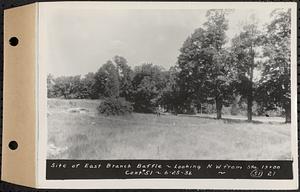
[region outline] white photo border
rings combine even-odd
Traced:
[[[254,189],[267,190],[271,189],[278,190],[298,189],[298,148],[297,111],[297,21],[297,2],[46,2],[48,3],[38,3],[38,28],[37,32],[38,42],[38,49],[37,68],[39,71],[37,86],[39,94],[37,100],[38,108],[37,149],[38,147],[37,158],[37,180],[38,188],[45,188],[49,189],[53,188],[62,189],[245,189],[252,190]],[[254,9],[262,9],[263,6],[278,8],[291,8],[291,24],[292,28],[291,41],[291,96],[292,94],[291,104],[292,124],[291,134],[293,169],[293,180],[264,180],[242,179],[107,179],[103,180],[99,179],[95,180],[46,180],[47,139],[47,105],[46,68],[44,60],[47,53],[44,49],[43,42],[45,31],[51,30],[42,22],[43,18],[47,16],[47,9],[59,9],[63,11],[71,3],[74,9],[88,9],[92,7],[96,7],[100,9],[184,9],[232,8],[245,9],[253,8]]]

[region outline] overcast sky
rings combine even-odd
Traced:
[[[43,9],[43,13],[41,19],[43,37],[40,42],[42,49],[45,53],[42,60],[48,66],[48,72],[55,76],[66,75],[84,75],[89,72],[94,72],[103,64],[114,56],[119,55],[127,59],[130,66],[136,66],[148,61],[160,65],[167,69],[171,66],[175,65],[180,48],[185,40],[196,28],[201,27],[206,20],[205,14],[207,10],[188,10],[184,9],[170,10],[165,10],[161,9],[155,10],[110,10],[98,9],[94,7],[91,9],[72,9],[72,6],[66,6],[63,10],[54,8],[50,9]],[[270,21],[270,14],[273,9],[266,8],[262,10],[244,9],[242,10],[236,9],[228,16],[229,24],[229,29],[227,32],[229,39],[240,32],[243,22],[249,21],[254,15],[260,26]]]

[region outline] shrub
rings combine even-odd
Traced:
[[[97,109],[100,114],[111,115],[123,115],[132,113],[133,109],[133,108],[130,102],[127,101],[123,98],[118,98],[110,97],[112,98],[107,98],[103,101],[101,103],[97,108]]]

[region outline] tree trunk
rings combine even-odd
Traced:
[[[290,103],[286,105],[285,108],[285,113],[286,119],[285,123],[291,123],[291,107]]]
[[[254,67],[254,61],[255,53],[251,44],[250,50],[251,58],[250,74],[249,91],[247,98],[247,113],[248,121],[252,121],[252,113],[253,97],[253,83]]]
[[[252,121],[252,110],[253,100],[253,96],[251,93],[249,96],[248,94],[247,101],[247,113],[248,121]]]
[[[221,119],[222,117],[222,99],[218,98],[216,98],[216,105],[217,115],[217,119]]]

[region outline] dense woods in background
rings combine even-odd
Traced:
[[[124,57],[116,56],[101,66],[98,71],[89,73],[84,76],[67,76],[55,77],[49,74],[47,78],[48,98],[81,99],[105,99],[103,105],[108,106],[112,103],[117,103],[118,106],[126,106],[124,113],[132,111],[150,113],[156,112],[158,107],[175,114],[180,113],[217,113],[217,119],[222,118],[222,108],[230,106],[230,112],[233,116],[246,110],[248,120],[252,121],[252,115],[263,115],[272,110],[286,117],[286,123],[291,121],[291,83],[290,79],[291,57],[291,15],[290,10],[275,9],[271,15],[272,21],[266,25],[265,30],[260,31],[256,22],[245,24],[242,31],[229,41],[226,32],[228,28],[228,21],[225,17],[230,14],[230,10],[218,10],[207,10],[207,21],[186,39],[181,48],[177,63],[168,70],[151,63],[145,63],[132,68]]]

